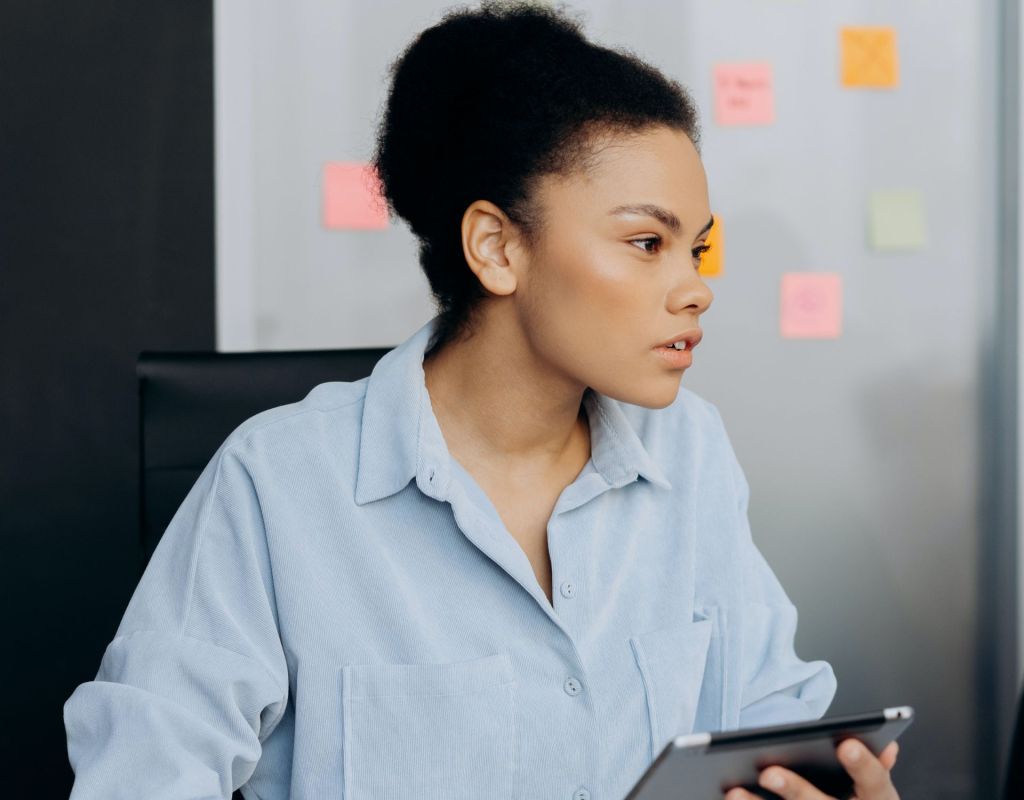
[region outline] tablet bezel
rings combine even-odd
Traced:
[[[816,738],[824,734],[837,734],[852,735],[861,730],[875,729],[889,721],[902,719],[913,720],[913,709],[909,706],[899,706],[868,712],[773,726],[707,733],[698,733],[679,736],[665,746],[686,749],[705,747],[716,750],[745,747],[750,744],[791,742]]]

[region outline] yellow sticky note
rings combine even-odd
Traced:
[[[927,243],[927,231],[923,199],[921,191],[910,189],[888,189],[871,192],[869,211],[869,236],[872,247],[877,250],[914,250],[924,248]]]
[[[841,31],[841,84],[846,87],[862,87],[891,88],[898,85],[898,58],[895,29],[891,27],[843,27]]]
[[[717,277],[721,275],[723,268],[723,240],[722,221],[720,216],[713,213],[714,223],[704,243],[711,248],[702,254],[698,273],[703,277]]]
[[[335,229],[385,229],[389,224],[387,206],[383,199],[377,174],[371,165],[360,162],[328,162],[323,167],[322,220],[325,227]]]

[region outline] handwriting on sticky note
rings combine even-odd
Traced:
[[[927,233],[923,197],[921,191],[910,189],[886,189],[872,192],[869,205],[869,237],[872,247],[877,250],[913,250],[923,248],[927,242]]]
[[[781,302],[780,333],[785,338],[838,338],[841,334],[842,306],[842,291],[841,276],[837,273],[823,272],[783,273],[781,280]]]
[[[371,165],[360,162],[326,162],[323,167],[322,218],[324,227],[335,229],[386,229],[389,224],[387,208],[381,192],[380,185],[376,172]]]
[[[701,254],[699,273],[702,277],[719,277],[722,273],[724,260],[723,255],[723,237],[722,220],[719,215],[713,213],[714,224],[708,233],[705,243],[710,249]]]
[[[864,87],[887,88],[895,87],[898,82],[898,57],[895,28],[889,27],[843,27],[840,32],[841,62],[841,84],[846,87]]]
[[[726,126],[755,125],[772,124],[775,120],[772,64],[767,62],[717,64],[714,69],[715,118],[718,124]]]

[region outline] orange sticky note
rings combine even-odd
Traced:
[[[895,29],[891,27],[843,27],[841,31],[841,84],[846,87],[877,87],[888,88],[895,87],[898,82],[898,58]]]
[[[717,64],[714,69],[715,118],[719,125],[730,126],[772,124],[775,120],[772,64],[767,62]]]
[[[323,226],[333,229],[385,229],[389,224],[387,207],[382,194],[376,172],[371,165],[360,162],[326,162],[323,169]]]
[[[841,276],[837,273],[815,272],[811,273],[783,273],[781,280],[781,335],[785,338],[838,338],[841,333],[842,303],[842,291]]]
[[[712,213],[714,223],[704,243],[711,248],[702,254],[698,273],[703,277],[717,277],[721,275],[723,267],[723,233],[721,216]]]

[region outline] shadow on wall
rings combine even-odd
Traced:
[[[903,770],[897,769],[915,795],[937,797],[968,797],[979,788],[972,779],[972,763],[978,712],[975,693],[975,659],[979,642],[979,593],[977,547],[982,540],[977,517],[980,467],[977,450],[979,401],[975,385],[946,381],[935,366],[950,356],[937,339],[934,354],[916,355],[873,380],[861,395],[862,425],[867,447],[874,452],[872,498],[865,498],[887,512],[873,517],[873,529],[863,532],[866,546],[853,551],[860,562],[844,565],[861,576],[863,593],[885,598],[885,607],[876,606],[864,618],[855,638],[859,648],[848,657],[874,660],[874,667],[846,676],[861,696],[878,696],[886,703],[906,703],[916,707],[918,720],[900,753]]]

